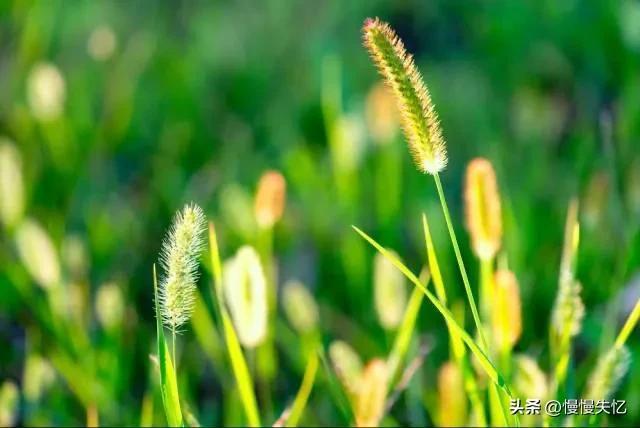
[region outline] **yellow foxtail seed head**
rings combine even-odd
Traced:
[[[267,331],[267,301],[266,280],[258,253],[251,246],[244,246],[239,249],[234,257],[226,262],[223,267],[223,288],[228,306],[240,341],[245,347],[253,348],[259,345],[264,341]]]
[[[204,243],[204,234],[206,226],[206,218],[201,208],[195,204],[189,204],[176,214],[172,225],[164,239],[160,256],[160,264],[165,272],[160,283],[158,297],[160,305],[160,315],[165,326],[175,331],[190,319],[195,301],[195,291],[197,287],[199,257]]]
[[[350,345],[343,341],[338,340],[331,343],[329,347],[329,355],[331,362],[338,377],[353,400],[359,393],[361,385],[361,380],[363,368],[363,364],[359,356]]]
[[[374,298],[375,308],[381,325],[386,329],[396,329],[402,320],[405,310],[407,298],[407,294],[404,276],[389,260],[380,253],[376,253],[374,257]],[[397,254],[391,250],[390,252],[396,257],[399,258]]]
[[[471,236],[473,249],[477,257],[484,260],[492,259],[500,247],[502,235],[501,205],[495,173],[491,163],[483,158],[476,158],[469,163],[466,170],[465,191],[466,226]]]
[[[524,354],[520,354],[514,357],[513,382],[515,391],[519,397],[525,399],[531,397],[539,398],[543,401],[546,399],[548,390],[548,382],[546,374],[542,370],[534,359]]]
[[[518,340],[522,332],[521,305],[520,295],[518,282],[513,272],[506,270],[498,270],[495,274],[494,278],[495,290],[494,299],[495,309],[492,313],[493,334],[501,348],[505,347],[512,348]]]
[[[615,393],[621,382],[629,367],[631,358],[629,350],[624,347],[613,347],[599,359],[594,370],[589,378],[586,391],[584,395],[584,399],[603,400],[607,400]]]
[[[36,222],[30,219],[25,219],[18,227],[15,237],[18,251],[21,260],[24,266],[36,283],[44,288],[49,289],[60,285],[60,265],[58,255],[55,247],[48,233]]]
[[[10,228],[14,226],[21,220],[24,209],[24,194],[22,172],[22,165],[20,153],[12,143],[4,137],[0,137],[0,222]]]
[[[384,80],[394,93],[400,114],[402,127],[407,138],[410,151],[419,170],[431,174],[435,174],[444,169],[447,163],[446,149],[438,118],[428,90],[421,76],[414,63],[413,58],[406,50],[401,40],[389,25],[376,18],[365,20],[362,31],[364,43]]]
[[[308,333],[316,329],[319,317],[317,305],[310,291],[301,282],[294,280],[289,280],[283,287],[282,295],[283,303],[283,308],[289,321],[298,332],[303,334]]]
[[[373,427],[378,426],[384,414],[385,406],[385,401],[387,396],[388,374],[387,366],[384,360],[377,358],[372,360],[367,364],[362,373],[360,390],[356,402],[355,412],[356,426],[361,427]]]
[[[257,223],[260,227],[267,228],[272,227],[282,216],[284,211],[286,198],[286,182],[282,174],[276,171],[267,171],[262,176],[259,182],[255,200],[254,210]]]
[[[467,404],[462,373],[459,366],[451,361],[447,361],[440,369],[438,373],[439,418],[439,426],[463,426],[466,422]]]

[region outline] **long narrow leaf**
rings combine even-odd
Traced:
[[[209,240],[211,261],[214,273],[216,296],[216,300],[222,320],[224,335],[231,364],[245,414],[249,425],[252,426],[261,426],[259,414],[253,386],[253,382],[249,371],[238,339],[228,312],[222,300],[222,272],[217,240],[213,223],[209,223]]]
[[[156,268],[154,263],[153,270],[156,319],[157,331],[158,357],[160,376],[161,394],[167,420],[168,426],[182,426],[183,424],[177,385],[177,380],[166,342],[158,305],[157,278]]]
[[[418,279],[405,265],[385,249],[372,238],[355,226],[351,227],[390,261],[417,287],[421,289],[422,291],[436,308],[442,315],[450,326],[456,330],[462,339],[476,357],[490,379],[506,392],[510,397],[512,395],[504,380],[497,371],[488,358],[469,335],[455,320],[452,314],[442,304]]]
[[[318,356],[316,352],[311,352],[309,355],[309,359],[305,370],[300,388],[293,403],[290,414],[286,423],[286,426],[291,427],[297,426],[304,410],[313,387],[318,367]]]

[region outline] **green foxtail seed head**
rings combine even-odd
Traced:
[[[65,80],[59,69],[54,65],[50,63],[38,63],[31,70],[27,78],[27,100],[32,113],[35,118],[43,122],[49,122],[59,117],[63,111],[66,94],[66,87]]]
[[[10,141],[4,137],[0,137],[0,222],[10,228],[14,226],[21,220],[24,209],[24,194],[22,172],[22,166],[20,153]]]
[[[258,253],[251,246],[242,246],[233,258],[225,262],[223,269],[223,287],[226,301],[228,306],[240,341],[245,347],[253,348],[261,344],[266,337],[267,329],[267,294],[265,277]]]
[[[380,73],[394,93],[401,117],[402,126],[407,139],[410,151],[419,170],[431,174],[435,174],[444,169],[447,163],[446,149],[438,118],[428,90],[414,63],[413,58],[406,50],[402,42],[390,26],[376,18],[365,20],[362,31],[365,46],[369,52]]]
[[[340,339],[331,343],[329,347],[329,356],[337,376],[340,380],[353,399],[357,396],[360,388],[363,368],[363,364],[361,359],[354,349],[348,344]]]
[[[30,219],[26,219],[18,226],[15,237],[16,244],[20,258],[24,266],[33,279],[41,286],[46,289],[50,289],[59,285],[61,276],[59,258],[55,247],[47,232],[36,222]]]
[[[177,213],[169,230],[163,242],[160,257],[160,264],[164,272],[160,283],[158,296],[162,321],[167,328],[176,331],[189,320],[194,308],[196,284],[198,277],[198,261],[204,242],[204,234],[206,226],[206,218],[201,208],[195,204],[189,204]]]
[[[584,315],[584,305],[580,296],[581,288],[580,282],[571,278],[567,278],[561,282],[558,291],[552,312],[552,328],[557,337],[562,338],[566,333],[570,337],[577,335],[581,328]]]
[[[284,284],[282,294],[283,304],[283,308],[288,319],[291,324],[299,333],[303,334],[311,332],[317,328],[319,318],[317,305],[309,290],[301,282],[294,280],[290,280]]]
[[[607,400],[615,393],[621,382],[629,367],[631,358],[630,353],[626,347],[613,347],[598,360],[596,367],[589,378],[588,382],[587,389],[584,395],[584,399],[603,400]]]
[[[402,321],[406,306],[407,298],[407,294],[404,276],[387,258],[380,253],[376,253],[374,257],[374,299],[375,307],[380,323],[384,328],[389,330],[397,328]],[[395,257],[399,259],[399,257],[395,252],[390,251]]]

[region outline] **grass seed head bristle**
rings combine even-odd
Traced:
[[[160,263],[163,269],[164,273],[160,283],[158,296],[160,307],[160,314],[163,324],[175,332],[189,320],[192,313],[195,301],[195,293],[197,286],[199,257],[204,244],[204,234],[206,227],[206,218],[201,208],[195,204],[189,204],[176,214],[172,225],[164,239],[160,256]]]
[[[25,268],[34,280],[36,282],[45,289],[50,289],[60,285],[61,273],[59,258],[53,242],[45,229],[32,219],[26,219],[18,226],[15,237],[16,244],[20,258]]]
[[[4,137],[0,137],[0,222],[11,229],[14,226],[21,220],[24,209],[24,191],[22,173],[22,162],[20,154],[14,144]]]
[[[495,309],[492,313],[493,333],[497,343],[503,348],[512,348],[518,340],[522,332],[521,305],[519,286],[518,282],[512,271],[501,269],[496,272],[494,278],[495,290],[494,299]]]
[[[356,426],[361,427],[373,427],[378,426],[384,414],[385,406],[385,401],[387,396],[388,374],[387,366],[384,360],[376,358],[372,360],[367,364],[362,373],[360,390],[357,399],[355,409]]]
[[[380,253],[376,253],[374,257],[374,299],[375,307],[380,323],[384,328],[389,330],[397,328],[403,318],[405,311],[407,299],[407,293],[404,276],[393,264],[390,260]],[[388,250],[394,257],[401,259],[394,251]]]
[[[363,366],[362,360],[352,347],[343,341],[338,340],[331,343],[329,347],[329,355],[331,362],[338,377],[347,391],[348,391],[352,399],[358,395],[360,389]]]
[[[627,348],[623,347],[613,347],[598,360],[597,364],[588,381],[587,389],[584,395],[584,399],[603,400],[610,399],[620,385],[621,382],[629,367],[631,359],[630,353]]]
[[[276,171],[267,171],[261,176],[258,186],[255,201],[254,210],[257,223],[260,227],[267,228],[272,227],[282,217],[284,210],[286,198],[286,182],[282,174]]]
[[[319,313],[317,305],[313,296],[308,289],[299,281],[292,280],[285,283],[282,293],[283,308],[289,321],[296,330],[302,334],[309,333],[317,328],[319,317]]]
[[[390,26],[376,18],[366,20],[362,28],[364,45],[368,50],[380,73],[394,93],[400,114],[402,127],[407,138],[410,151],[419,170],[431,174],[435,174],[444,169],[447,163],[446,149],[437,114],[428,90],[421,76],[414,63],[413,57],[407,52],[402,41]]]
[[[467,422],[466,418],[467,410],[467,399],[465,391],[463,375],[458,365],[452,361],[448,361],[442,365],[438,373],[439,422],[439,426],[463,426]]]
[[[501,205],[495,172],[490,162],[483,158],[476,158],[467,165],[465,184],[465,203],[466,225],[472,239],[472,245],[475,255],[483,260],[489,260],[493,258],[501,246],[502,228]]]
[[[267,329],[267,299],[266,280],[259,256],[255,249],[249,246],[244,246],[239,249],[234,257],[226,262],[223,267],[223,286],[226,302],[228,306],[240,341],[245,347],[253,348],[261,344],[266,337]]]

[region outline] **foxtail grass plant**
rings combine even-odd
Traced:
[[[204,244],[204,234],[206,226],[206,218],[201,208],[194,204],[188,204],[175,216],[172,224],[163,242],[160,257],[160,263],[164,271],[159,287],[157,283],[157,276],[154,264],[154,290],[157,321],[158,353],[162,396],[168,425],[179,426],[183,424],[183,415],[177,386],[176,351],[176,334],[192,315],[197,287],[199,257]],[[169,329],[172,335],[172,356],[168,355],[163,326]]]
[[[463,261],[440,179],[439,174],[447,165],[446,147],[435,108],[428,90],[415,64],[412,56],[407,53],[403,43],[390,26],[376,18],[365,20],[362,31],[364,44],[383,79],[394,93],[401,116],[401,124],[408,143],[409,150],[419,171],[429,174],[433,176],[449,235],[454,251],[475,325],[478,332],[480,348],[485,356],[489,354],[489,347]],[[501,398],[499,402],[504,419],[508,420],[503,401]]]
[[[397,328],[402,320],[407,301],[405,280],[402,274],[385,258],[380,254],[374,255],[373,276],[374,298],[374,305],[380,323],[386,330],[393,330]],[[397,253],[391,252],[397,257]]]
[[[570,202],[567,214],[564,237],[564,242],[561,259],[557,294],[552,311],[550,329],[550,344],[554,367],[553,388],[555,396],[563,388],[571,358],[571,339],[580,332],[584,315],[584,307],[581,297],[581,285],[575,277],[575,270],[579,240],[578,203],[575,199]]]

